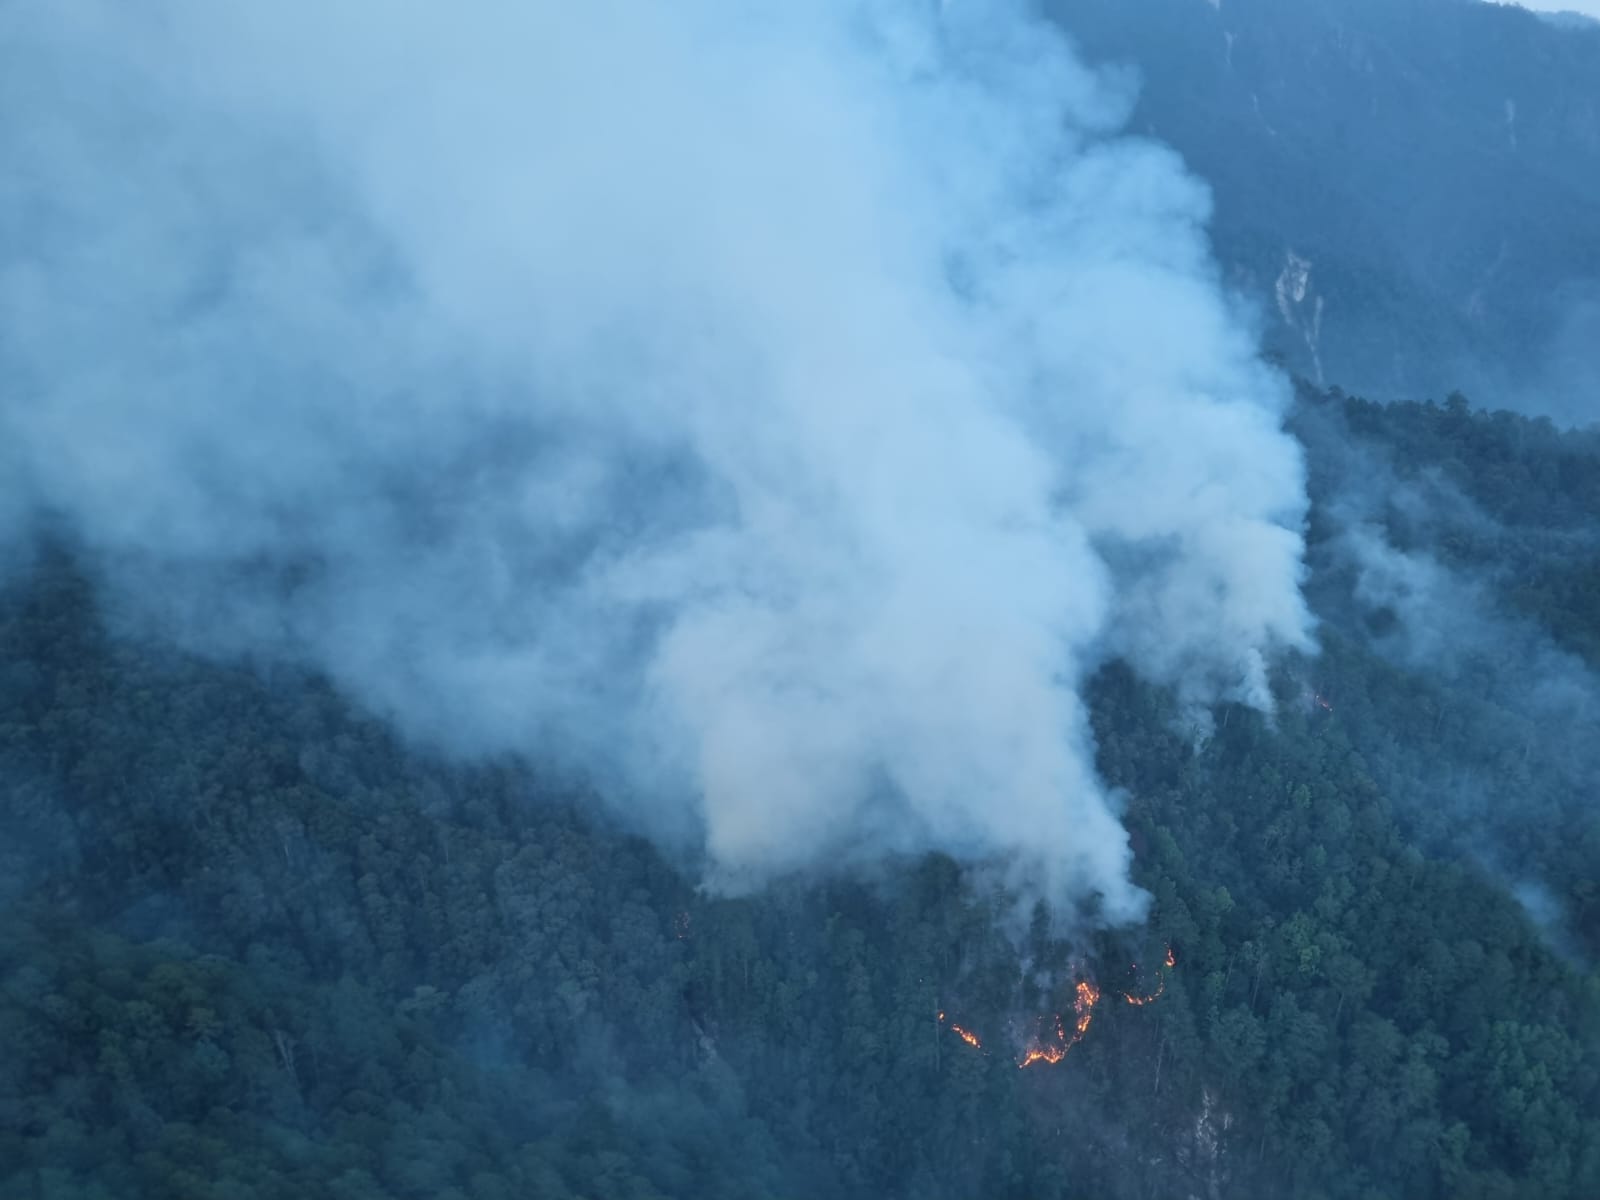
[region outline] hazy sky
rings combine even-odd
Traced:
[[[1600,0],[1529,0],[1521,6],[1542,11],[1569,11],[1580,12],[1600,20]]]

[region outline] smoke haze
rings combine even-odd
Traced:
[[[1267,705],[1266,656],[1310,641],[1300,584],[1305,493],[1300,449],[1280,428],[1289,388],[1257,360],[1251,331],[1219,286],[1204,233],[1209,197],[1169,150],[1117,133],[1131,98],[1125,79],[1090,69],[1020,5],[831,0],[799,6],[481,1],[452,8],[345,0],[254,6],[18,0],[1,12],[0,241],[0,531],[15,547],[48,518],[90,550],[124,621],[207,651],[312,663],[419,740],[452,752],[549,755],[602,779],[614,804],[649,833],[704,850],[708,879],[735,889],[790,870],[932,848],[1004,868],[1012,885],[1062,904],[1095,895],[1106,920],[1136,918],[1144,899],[1127,879],[1128,841],[1096,776],[1079,681],[1112,654],[1197,703],[1224,697]]]
[[[1593,782],[1600,774],[1600,681],[1582,640],[1549,609],[1542,616],[1535,598],[1555,567],[1568,571],[1594,562],[1597,548],[1583,476],[1567,464],[1592,461],[1591,435],[1559,431],[1551,424],[1469,413],[1464,404],[1453,421],[1513,428],[1562,472],[1548,488],[1498,489],[1470,450],[1453,462],[1384,443],[1348,420],[1341,400],[1304,404],[1292,421],[1312,464],[1311,596],[1329,651],[1315,672],[1336,693],[1341,684],[1336,639],[1345,638],[1394,667],[1381,688],[1345,672],[1343,682],[1362,688],[1339,704],[1368,771],[1401,813],[1416,844],[1446,859],[1471,861],[1501,880],[1562,953],[1574,956],[1594,927],[1587,883],[1600,830],[1594,819]],[[1391,417],[1397,427],[1409,416],[1441,410],[1401,409]]]

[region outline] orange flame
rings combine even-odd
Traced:
[[[982,1044],[980,1037],[970,1030],[958,1024],[951,1022],[950,1027],[951,1031],[972,1047],[982,1049]],[[945,1022],[947,1013],[940,1009],[937,1013],[937,1019],[941,1024]]]
[[[1073,1032],[1069,1035],[1060,1013],[1038,1018],[1036,1026],[1043,1027],[1048,1019],[1054,1026],[1048,1034],[1037,1032],[1024,1049],[1022,1057],[1018,1062],[1019,1070],[1039,1063],[1058,1064],[1065,1058],[1070,1049],[1083,1039],[1092,1024],[1095,1008],[1102,998],[1102,989],[1092,981],[1084,979],[1075,983]],[[1158,968],[1158,984],[1155,991],[1147,995],[1136,995],[1126,992],[1118,993],[1131,1005],[1142,1006],[1153,1002],[1163,996],[1167,980],[1165,971],[1177,965],[1175,955],[1170,945],[1166,949],[1162,968]],[[981,1049],[982,1041],[977,1034],[958,1024],[950,1023],[949,1029],[970,1046]],[[946,1020],[946,1013],[941,1009],[936,1015],[942,1025]],[[1129,968],[1137,973],[1137,964]]]
[[[1092,1023],[1094,1008],[1101,998],[1101,989],[1090,981],[1080,980],[1075,987],[1074,1011],[1075,1015],[1074,1032],[1069,1039],[1060,1014],[1054,1014],[1054,1040],[1048,1041],[1036,1037],[1025,1050],[1023,1057],[1018,1064],[1020,1070],[1039,1062],[1054,1064],[1061,1062],[1069,1050],[1083,1038]]]
[[[1029,1048],[1018,1066],[1022,1069],[1039,1062],[1054,1064],[1061,1062],[1066,1055],[1066,1048],[1055,1045],[1048,1045]]]
[[[975,1034],[959,1025],[952,1024],[950,1029],[968,1044],[976,1048],[981,1048],[982,1044],[980,1038]]]
[[[1123,997],[1130,1005],[1143,1006],[1152,1003],[1163,995],[1167,981],[1164,971],[1158,971],[1158,985],[1154,992],[1143,995],[1136,995],[1126,992],[1122,992]],[[1168,944],[1163,962],[1166,969],[1170,969],[1176,965],[1175,954]],[[1137,964],[1133,965],[1132,970],[1137,972]]]
[[[1122,993],[1123,997],[1130,1005],[1143,1006],[1152,1003],[1161,997],[1164,992],[1166,980],[1163,976],[1158,982],[1158,988],[1152,993],[1141,996],[1136,996],[1130,993]]]
[[[1076,987],[1075,1012],[1077,1016],[1076,1033],[1073,1042],[1080,1040],[1087,1031],[1092,1020],[1094,1007],[1101,998],[1101,990],[1095,985],[1087,981],[1079,981]]]

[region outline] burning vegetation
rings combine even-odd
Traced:
[[[1166,983],[1166,970],[1175,966],[1175,956],[1170,946],[1167,946],[1162,968],[1158,968],[1156,986],[1153,991],[1141,994],[1125,991],[1121,993],[1126,1002],[1134,1006],[1143,1006],[1154,1002],[1164,994]],[[1130,973],[1137,977],[1138,965],[1133,963],[1130,967]]]
[[[975,1033],[959,1024],[951,1022],[949,1026],[950,1030],[971,1047],[982,1049],[982,1042],[979,1036]],[[937,1013],[938,1020],[942,1025],[947,1021],[947,1014],[942,1010]]]
[[[1061,1062],[1069,1050],[1083,1038],[1092,1023],[1095,1005],[1101,1000],[1102,990],[1089,980],[1080,980],[1075,984],[1073,1033],[1069,1037],[1060,1014],[1054,1014],[1048,1020],[1053,1023],[1052,1036],[1041,1037],[1035,1036],[1025,1049],[1018,1064],[1019,1070],[1041,1062],[1052,1064]],[[1046,1019],[1042,1018],[1038,1023],[1043,1027]]]
[[[1079,979],[1074,986],[1073,1021],[1070,1033],[1061,1013],[1036,1018],[1034,1031],[1025,1044],[1017,1065],[1021,1070],[1039,1063],[1057,1064],[1065,1058],[1070,1049],[1083,1039],[1092,1024],[1095,1008],[1102,998],[1102,989],[1090,979]],[[1148,993],[1118,992],[1128,1004],[1141,1007],[1153,1003],[1163,995],[1166,987],[1166,971],[1176,966],[1175,954],[1169,945],[1161,967],[1157,969],[1156,989]],[[951,1021],[948,1028],[970,1046],[981,1049],[983,1044],[978,1034]],[[937,1018],[941,1024],[946,1023],[946,1012],[940,1011]],[[1129,971],[1137,977],[1139,967],[1134,963]]]

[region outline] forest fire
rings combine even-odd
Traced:
[[[1061,1062],[1073,1046],[1083,1039],[1092,1024],[1096,1007],[1103,995],[1101,987],[1088,979],[1081,979],[1074,984],[1073,1027],[1069,1034],[1062,1015],[1058,1013],[1036,1019],[1035,1033],[1028,1041],[1017,1064],[1022,1069],[1039,1063],[1056,1064]],[[1158,973],[1157,988],[1149,994],[1119,993],[1130,1005],[1143,1006],[1152,1003],[1164,994],[1167,980],[1165,972],[1176,965],[1176,957],[1169,945]],[[978,1034],[959,1024],[949,1021],[948,1028],[970,1046],[982,1050],[983,1044]],[[941,1009],[936,1015],[941,1026],[947,1023],[947,1014]],[[1136,973],[1138,969],[1136,964],[1129,969]]]
[[[1076,1024],[1076,1031],[1073,1041],[1080,1040],[1087,1031],[1092,1020],[1094,1007],[1101,997],[1101,990],[1095,985],[1087,981],[1079,981],[1076,986],[1075,1012],[1077,1017]]]
[[[1145,1006],[1157,1000],[1165,993],[1166,981],[1165,969],[1175,967],[1176,959],[1170,944],[1166,949],[1162,968],[1158,970],[1158,981],[1156,989],[1150,993],[1138,995],[1125,991],[1121,993],[1127,1003],[1134,1006]],[[1129,970],[1137,972],[1137,964],[1134,964]]]
[[[1158,985],[1155,991],[1146,995],[1138,996],[1131,993],[1123,992],[1122,994],[1127,1003],[1134,1006],[1143,1006],[1154,1002],[1163,995],[1165,988],[1165,977],[1158,979]]]
[[[1038,1062],[1044,1062],[1052,1064],[1059,1063],[1065,1057],[1066,1048],[1052,1044],[1028,1049],[1022,1061],[1018,1063],[1019,1068],[1025,1068]]]
[[[1092,1023],[1094,1008],[1101,998],[1101,989],[1090,981],[1080,980],[1075,987],[1074,1011],[1075,1015],[1074,1031],[1069,1039],[1060,1014],[1054,1015],[1054,1040],[1035,1038],[1026,1049],[1018,1064],[1019,1070],[1041,1062],[1056,1064],[1064,1059],[1068,1051],[1082,1039]]]
[[[970,1046],[982,1050],[982,1040],[976,1033],[957,1023],[950,1022],[949,1029]],[[941,1010],[937,1012],[937,1019],[940,1024],[946,1023],[947,1015],[945,1011]]]

